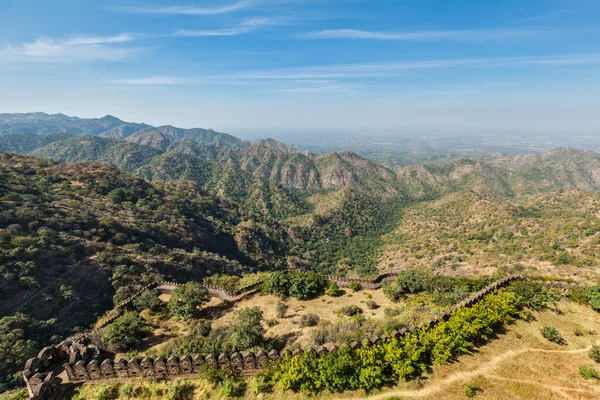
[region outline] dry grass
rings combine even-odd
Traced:
[[[226,325],[232,319],[232,312],[238,309],[249,307],[259,307],[263,312],[265,320],[276,319],[276,306],[280,301],[288,305],[288,310],[283,318],[278,319],[278,324],[267,328],[266,337],[290,337],[290,333],[297,333],[297,344],[307,345],[310,331],[315,327],[300,327],[299,322],[301,315],[314,314],[318,315],[321,321],[334,321],[338,318],[335,311],[345,306],[352,305],[357,305],[361,307],[366,317],[383,320],[385,307],[398,307],[402,303],[394,303],[384,295],[382,290],[363,290],[354,293],[348,289],[344,289],[345,293],[341,296],[337,297],[323,296],[313,300],[301,301],[291,298],[283,300],[273,295],[257,295],[237,303],[228,313],[212,322],[215,327]],[[380,307],[374,310],[369,310],[364,302],[369,300],[367,294],[372,296],[371,300],[375,301]]]

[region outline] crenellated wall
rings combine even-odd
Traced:
[[[62,365],[68,379],[63,383],[72,383],[93,380],[122,378],[135,379],[164,379],[197,375],[206,364],[230,370],[242,375],[250,375],[265,368],[269,363],[274,362],[283,357],[292,357],[304,353],[302,349],[280,352],[275,350],[239,353],[226,353],[202,355],[198,354],[184,356],[180,358],[173,356],[167,359],[160,357],[153,359],[151,357],[113,360],[109,358],[100,361],[98,350],[93,346],[87,346],[70,341],[65,341],[56,346],[43,348],[37,357],[27,361],[23,374],[31,399],[49,399],[56,391],[62,380],[55,375],[56,367]],[[439,322],[448,320],[452,312],[462,307],[470,307],[488,294],[515,280],[526,279],[520,276],[508,276],[491,284],[451,307],[444,312],[424,323],[435,327]],[[386,334],[363,339],[362,343],[354,342],[349,345],[352,349],[365,345],[375,344],[422,328],[422,324]],[[219,297],[225,296],[229,299],[238,299],[254,292],[260,283],[232,292],[216,287],[209,287]],[[316,348],[305,350],[317,356],[333,353],[338,349],[335,344],[329,343]],[[154,286],[165,293],[173,290],[179,284],[168,282],[161,282],[144,287],[140,292]],[[118,305],[124,307],[132,301],[133,297]],[[394,275],[389,275],[378,278],[379,282]],[[81,335],[80,339],[85,339],[86,335]]]

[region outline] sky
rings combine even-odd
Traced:
[[[326,132],[446,132],[575,133],[600,133],[600,0],[173,0],[0,0],[0,112],[42,111],[84,117],[99,117],[110,114],[129,121],[215,129],[235,134],[296,131]]]

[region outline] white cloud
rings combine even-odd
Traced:
[[[401,40],[405,41],[414,40],[447,39],[478,40],[510,38],[563,32],[564,31],[553,29],[545,29],[504,28],[500,29],[462,30],[431,30],[407,32],[363,31],[365,30],[343,29],[326,30],[304,33],[297,36],[301,38],[312,39],[361,39],[384,40]]]
[[[254,2],[247,0],[223,6],[207,7],[185,6],[150,6],[128,7],[116,7],[115,9],[125,12],[144,14],[155,14],[178,15],[215,15],[229,13],[241,10],[252,6]]]
[[[123,45],[129,42],[135,40],[136,36],[129,33],[123,33],[113,36],[78,36],[60,40],[55,38],[41,37],[32,42],[27,42],[16,45],[9,45],[0,50],[0,61],[11,62],[27,62],[60,63],[91,61],[119,61],[133,56],[140,53],[144,49]]]
[[[340,82],[354,79],[399,77],[408,75],[420,70],[459,68],[490,68],[518,66],[535,66],[552,67],[586,65],[600,65],[600,54],[583,54],[581,55],[563,55],[528,57],[481,58],[451,59],[405,62],[344,64],[236,72],[226,74],[182,77],[170,76],[157,76],[115,80],[111,83],[135,85],[175,85],[179,84],[198,85],[214,84],[219,85],[247,85],[254,86],[253,82],[261,82],[259,87],[264,88],[265,81],[270,81],[277,86],[271,88],[280,91],[301,93],[326,91],[347,92],[355,90],[346,86],[341,85]],[[297,86],[288,86],[291,84],[300,84]],[[373,88],[373,83],[368,85]]]
[[[122,84],[127,85],[177,85],[186,83],[185,79],[179,77],[167,76],[153,76],[149,77],[128,79],[122,79],[118,80],[110,81],[110,83]]]
[[[382,63],[365,63],[313,66],[298,68],[290,68],[259,71],[249,71],[235,74],[204,77],[206,79],[213,79],[274,80],[305,79],[343,79],[388,77],[406,75],[412,71],[428,69],[486,67],[497,67],[515,65],[571,65],[600,64],[600,54],[584,54],[582,55],[566,55],[523,57],[477,58],[430,60],[431,61],[409,61]]]
[[[252,32],[260,28],[282,24],[284,20],[280,18],[252,18],[244,21],[238,25],[233,27],[213,30],[177,30],[173,36],[192,37],[228,36],[233,36]]]

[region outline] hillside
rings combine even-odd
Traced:
[[[146,282],[155,279],[197,280],[207,275],[217,273],[233,273],[272,268],[284,264],[289,245],[287,234],[279,224],[251,213],[230,202],[208,195],[191,182],[167,182],[154,185],[106,164],[84,162],[65,164],[32,157],[0,153],[0,266],[0,296],[3,300],[0,309],[2,315],[13,314],[17,309],[36,319],[57,318],[55,335],[77,327],[84,328],[113,303],[119,301]],[[23,301],[41,290],[45,300],[28,303]]]
[[[411,268],[415,267],[452,275],[468,275],[491,274],[502,271],[557,276],[584,282],[597,280],[598,276],[598,267],[600,235],[600,192],[567,191],[561,192],[542,193],[508,200],[486,198],[474,193],[462,193],[452,194],[437,200],[416,205],[406,209],[401,221],[395,230],[384,238],[383,254],[378,266],[383,269],[390,264],[397,268]]]
[[[153,127],[149,124],[125,122],[116,117],[109,115],[99,118],[84,118],[70,117],[63,114],[48,114],[40,112],[34,113],[12,114],[0,114],[0,134],[8,134],[17,133],[41,135],[45,134],[64,133],[71,135],[88,135],[124,139],[137,133],[146,132],[157,132],[173,140],[183,138],[187,138],[202,144],[217,144],[235,147],[244,147],[246,143],[230,135],[207,129],[196,128],[190,129],[185,129],[168,126]]]

